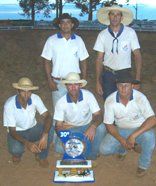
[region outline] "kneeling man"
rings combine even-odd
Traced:
[[[33,86],[33,84],[30,79],[24,77],[19,79],[18,83],[14,83],[12,84],[15,89],[17,89],[17,95],[11,96],[6,102],[4,106],[4,126],[9,129],[7,139],[9,152],[12,154],[12,159],[13,163],[19,163],[24,152],[24,146],[26,146],[31,152],[35,154],[36,160],[38,160],[41,167],[48,167],[48,161],[47,159],[49,146],[52,139],[51,117],[41,99],[38,95],[32,93],[32,90],[37,90],[38,88],[37,86]],[[37,124],[35,116],[37,110],[43,118],[44,124]]]
[[[80,132],[82,133],[90,140],[91,144],[91,152],[88,153],[90,154],[86,154],[86,158],[94,160],[95,159],[96,159],[99,152],[99,146],[101,141],[105,134],[105,130],[103,122],[101,125],[102,118],[100,109],[98,104],[93,94],[87,90],[83,89],[80,88],[84,87],[87,83],[88,82],[85,80],[81,80],[79,74],[72,72],[67,75],[66,80],[62,80],[62,83],[65,84],[68,91],[68,93],[59,100],[56,105],[55,109],[54,118],[56,121],[56,132],[59,130],[69,130],[72,132]],[[62,145],[59,139],[60,138],[57,138],[56,143],[56,152],[61,153],[63,153],[63,150]]]
[[[152,128],[156,125],[156,118],[154,113],[151,107],[149,102],[144,94],[134,89],[133,88],[133,80],[131,74],[127,73],[121,72],[117,79],[117,86],[118,90],[112,94],[106,99],[104,107],[105,111],[104,114],[104,122],[108,131],[108,133],[104,138],[100,146],[100,153],[105,155],[116,154],[120,154],[120,157],[125,155],[127,150],[135,150],[136,144],[140,145],[141,149],[141,153],[139,157],[137,173],[137,176],[142,176],[145,174],[151,163],[152,154],[155,146],[155,136],[154,132]]]

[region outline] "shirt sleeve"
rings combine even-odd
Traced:
[[[12,108],[7,104],[4,105],[3,120],[3,125],[6,127],[16,127],[16,121],[15,116],[13,110],[14,109],[10,109]]]
[[[79,55],[80,61],[82,61],[88,58],[89,56],[88,52],[85,45],[84,41],[80,38],[80,42],[79,51]]]
[[[39,113],[41,115],[47,111],[48,111],[40,97],[36,95],[36,98],[32,100],[36,101],[34,102],[36,109]]]
[[[50,61],[51,59],[52,61],[52,42],[50,38],[48,38],[43,48],[43,50],[41,56],[42,57]]]
[[[90,92],[90,94],[88,98],[88,102],[90,109],[93,115],[95,112],[101,111],[100,110],[100,108],[96,99],[95,100],[95,96]]]
[[[96,51],[100,52],[104,52],[104,45],[103,40],[101,34],[102,33],[100,33],[97,38],[93,49]]]
[[[137,50],[135,49],[140,49],[140,47],[137,35],[135,31],[133,30],[132,29],[131,36],[131,47],[132,51]]]
[[[103,120],[104,124],[113,124],[115,119],[115,117],[112,104],[110,103],[108,99],[106,99],[104,106],[104,119]]]
[[[138,99],[137,103],[138,101],[138,105],[142,114],[145,119],[145,120],[152,116],[156,115],[155,114],[150,104],[150,103],[145,95],[142,95],[141,99]]]
[[[62,102],[60,102],[60,99],[56,104],[54,114],[53,119],[59,121],[64,121],[64,120],[65,116],[64,118],[65,112],[64,111]]]

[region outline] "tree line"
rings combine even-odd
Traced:
[[[81,11],[80,15],[83,16],[84,14],[88,14],[88,20],[90,20],[91,21],[93,16],[93,12],[96,11],[98,5],[102,6],[100,7],[107,6],[111,6],[115,4],[119,4],[117,0],[64,0],[66,1],[60,0],[54,0],[53,4],[52,2],[51,4],[49,0],[18,0],[19,4],[23,11],[23,14],[26,15],[31,18],[32,24],[33,26],[35,22],[35,17],[36,13],[42,12],[45,17],[50,17],[50,12],[53,10],[57,11],[56,12],[56,18],[60,16],[63,12],[63,7],[65,3],[71,3],[75,4],[75,8],[77,8],[81,10]],[[125,0],[125,3],[127,3],[131,0]],[[120,6],[122,6],[121,4]]]

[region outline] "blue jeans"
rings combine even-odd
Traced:
[[[91,152],[88,152],[90,153],[83,155],[88,159],[92,159],[92,160],[96,159],[98,154],[99,154],[99,147],[102,140],[106,134],[106,129],[104,124],[103,123],[99,125],[96,130],[96,134],[93,142],[89,142],[91,143]],[[62,146],[62,143],[59,137],[57,137],[56,140],[55,147],[55,151],[58,153],[63,154],[64,152],[64,150]],[[85,133],[85,132],[88,128],[90,125],[89,123],[88,125],[77,127],[75,127],[68,129],[72,132],[76,132]]]
[[[39,141],[42,135],[44,129],[44,125],[42,124],[36,124],[35,126],[31,128],[24,131],[17,131],[17,133],[25,139],[31,142],[35,142]],[[15,156],[21,157],[24,152],[24,144],[15,139],[8,133],[7,139],[8,145],[8,149],[11,154]],[[48,143],[47,148],[43,150],[38,154],[40,159],[45,159],[47,158],[50,144],[52,142],[53,136],[53,132],[54,130],[52,126],[49,132],[48,139]]]
[[[60,80],[54,80],[57,85],[58,90],[54,91],[52,91],[52,95],[53,109],[52,110],[56,109],[55,108],[55,106],[58,100],[67,93],[67,89],[66,89],[65,85],[62,84]],[[57,136],[55,132],[54,133],[53,141],[55,144],[56,136]],[[53,126],[55,126],[55,122],[53,119]]]
[[[136,143],[140,144],[141,146],[141,153],[139,157],[138,166],[143,169],[146,169],[150,167],[152,155],[155,147],[155,137],[154,130],[152,129],[148,131],[147,131],[140,135],[136,138]],[[125,154],[126,152],[126,151],[121,145],[119,141],[115,139],[112,135],[108,134],[107,134],[101,143],[100,148],[100,153],[104,155],[117,154]],[[122,128],[118,129],[119,132],[122,137],[126,138],[133,133],[136,129],[120,129]]]
[[[116,74],[113,74],[113,73],[109,71],[105,71],[102,75],[102,83],[103,93],[104,91],[103,96],[104,100],[112,93],[116,91],[117,90],[116,83]]]

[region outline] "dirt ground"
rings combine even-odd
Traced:
[[[53,147],[51,145],[49,156],[50,167],[47,169],[40,168],[34,158],[34,155],[26,149],[20,164],[16,166],[12,164],[10,155],[7,150],[6,135],[6,130],[3,126],[2,114],[3,112],[3,106],[6,99],[15,93],[15,91],[10,84],[17,81],[21,76],[27,76],[33,80],[34,84],[39,86],[40,90],[35,93],[41,96],[45,104],[53,115],[53,111],[51,101],[51,94],[46,81],[41,58],[40,55],[44,44],[47,37],[54,33],[56,31],[44,30],[20,30],[18,31],[0,31],[0,84],[1,88],[0,111],[0,155],[0,186],[44,186],[57,185],[52,182],[57,156],[54,152]],[[117,160],[115,156],[101,157],[97,159],[98,166],[94,170],[96,182],[92,184],[64,184],[67,185],[86,185],[109,186],[156,186],[156,153],[154,153],[153,158],[152,165],[145,177],[141,178],[137,178],[135,174],[136,172],[138,155],[134,152],[129,152],[125,160],[121,162]],[[147,33],[139,32],[138,34],[142,50],[141,48],[144,63],[142,81],[142,91],[147,95],[151,102],[153,108],[156,112],[156,72],[156,33],[145,32]],[[92,50],[98,31],[77,31],[83,37],[90,54],[88,76],[88,89],[95,93],[95,65],[94,67],[95,54]],[[97,97],[101,107],[103,107],[103,102],[101,98]]]

